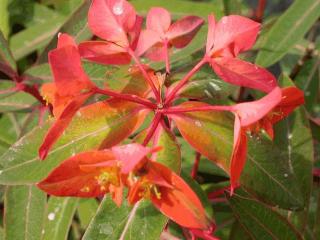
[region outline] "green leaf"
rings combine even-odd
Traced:
[[[34,186],[30,185],[31,186],[17,186],[7,187],[5,195],[4,206],[5,204],[5,223],[4,221],[5,239],[8,240],[15,240],[19,239],[30,240],[37,240],[41,238],[41,234],[43,226],[46,201],[46,194],[44,193]]]
[[[149,201],[143,200],[137,203],[133,206],[128,206],[126,201],[118,208],[113,202],[109,196],[106,196],[101,203],[96,215],[88,227],[82,239],[87,240],[95,239],[96,240],[119,240],[117,239],[136,240],[144,239],[153,240],[158,240],[168,219],[160,213]]]
[[[262,41],[261,48],[256,59],[256,64],[267,67],[275,63],[279,60],[293,47],[295,43],[302,39],[320,15],[320,0],[296,0],[289,8],[277,21],[273,26],[271,30],[264,36],[264,40]]]
[[[74,37],[76,42],[78,43],[84,40],[85,40],[89,39],[92,35],[87,25],[87,17],[88,11],[91,1],[89,0],[84,0],[82,5],[74,11],[74,12],[64,23],[56,32],[60,32],[67,33],[73,36]],[[48,45],[40,55],[38,59],[39,64],[48,62],[48,60],[47,56],[49,51],[53,49],[57,46],[57,38],[53,38]]]
[[[0,95],[0,112],[8,112],[17,111],[30,108],[36,103],[36,99],[32,96],[31,95],[24,92],[16,92],[2,98]]]
[[[8,44],[2,32],[0,30],[0,71],[4,71],[5,73],[11,77],[14,75],[16,68],[16,64],[8,45]]]
[[[96,199],[81,199],[79,202],[78,208],[77,210],[81,226],[84,230],[88,226],[91,220],[94,216],[98,208],[98,203]]]
[[[8,10],[9,0],[2,0],[0,6],[0,31],[2,31],[5,38],[8,38],[9,32],[10,34],[9,17],[9,12]]]
[[[58,30],[62,23],[63,23],[66,17],[58,15],[54,18],[48,18],[45,22],[35,25],[31,26],[26,29],[19,32],[11,37],[10,46],[12,50],[14,58],[18,60],[38,49],[39,49],[45,46],[55,34]]]
[[[218,101],[222,99],[226,99],[235,89],[235,87],[223,81],[218,79],[212,78],[198,79],[198,78],[191,81],[184,86],[181,90],[179,94],[182,98],[183,97],[191,99],[197,99],[204,100],[208,99],[216,101]]]
[[[247,231],[246,233],[246,229],[242,227],[240,223],[237,221],[233,223],[230,234],[229,239],[230,240],[252,240],[252,239]]]
[[[206,17],[213,12],[216,18],[221,18],[223,15],[223,5],[222,1],[215,1],[215,4],[202,2],[195,2],[180,0],[150,0],[146,1],[142,0],[132,0],[131,2],[135,7],[137,11],[141,12],[146,14],[148,10],[152,7],[164,7],[169,11],[175,16],[179,16],[192,15],[196,15],[207,18]]]
[[[142,122],[144,115],[137,111],[137,105],[125,102],[113,101],[107,102],[99,102],[88,106],[80,110],[64,133],[49,153],[45,161],[40,161],[38,154],[38,150],[51,123],[47,123],[44,127],[38,127],[22,138],[9,149],[1,158],[0,162],[2,169],[0,176],[0,184],[26,184],[38,182],[42,179],[55,167],[65,159],[76,153],[99,147],[107,147],[118,143],[132,133],[138,123]]]
[[[231,198],[227,196],[231,207],[237,219],[242,226],[249,234],[251,238],[249,239],[284,239],[293,240],[297,239],[302,240],[302,237],[300,235],[288,221],[274,210],[260,202],[252,196],[242,190],[238,190]]]
[[[78,198],[72,198],[66,197],[62,198],[56,197],[50,197],[48,204],[46,220],[42,240],[66,240],[68,236],[69,229],[78,204]]]
[[[318,98],[319,92],[318,90],[320,86],[319,81],[319,80],[320,58],[314,58],[316,59],[311,59],[305,62],[301,68],[300,72],[299,73],[295,78],[295,83],[299,88],[305,92],[306,107],[309,112],[312,113],[315,107],[318,103]]]

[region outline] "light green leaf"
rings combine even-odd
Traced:
[[[180,0],[150,0],[146,1],[142,0],[131,0],[132,4],[135,6],[136,10],[140,12],[145,13],[152,7],[163,7],[170,11],[173,15],[181,17],[187,15],[196,15],[201,16],[206,18],[209,14],[214,13],[216,18],[221,18],[223,15],[223,4],[221,0],[214,1],[216,3],[195,2]]]
[[[274,210],[260,202],[252,196],[242,190],[238,190],[232,197],[228,197],[229,202],[232,209],[237,219],[246,232],[248,232],[251,239],[267,240],[268,239],[295,240],[302,240],[302,237],[300,235],[288,221]]]
[[[11,77],[12,76],[14,75],[16,68],[16,64],[8,45],[8,43],[5,38],[2,32],[0,30],[0,71],[2,71],[4,72]]]
[[[16,240],[20,239],[29,240],[40,240],[43,226],[45,210],[46,200],[46,194],[44,193],[34,186],[30,185],[31,186],[15,186],[7,187],[4,202],[6,211],[5,209],[4,235],[6,240]]]
[[[18,60],[38,49],[39,49],[45,46],[55,34],[58,30],[62,23],[64,22],[65,18],[64,16],[56,15],[56,18],[47,18],[47,21],[36,25],[31,26],[26,29],[19,32],[11,37],[10,46],[12,50],[14,58]]]
[[[0,176],[0,184],[26,184],[38,182],[42,179],[55,167],[62,161],[74,154],[102,146],[107,147],[118,143],[132,133],[138,123],[142,121],[144,117],[137,109],[137,105],[125,102],[112,101],[108,103],[99,102],[88,106],[80,110],[62,136],[53,147],[45,161],[40,161],[38,154],[38,150],[51,123],[47,123],[44,127],[38,127],[22,138],[16,143],[1,157],[0,162],[2,170]]]
[[[81,199],[79,202],[79,203],[77,211],[79,218],[81,226],[84,230],[88,226],[91,220],[94,216],[98,208],[98,203],[96,199]]]
[[[320,0],[296,0],[289,8],[277,21],[273,26],[271,30],[265,35],[261,45],[261,48],[259,52],[256,60],[256,64],[267,67],[275,63],[283,57],[298,41],[302,39],[320,15]]]
[[[66,240],[68,236],[69,229],[78,204],[78,199],[76,198],[62,197],[64,198],[54,197],[50,197],[48,204],[47,211],[46,220],[42,238],[44,240]]]
[[[9,0],[2,0],[0,6],[0,31],[2,31],[5,38],[8,38],[9,32],[10,34],[9,17],[9,12],[8,10]]]
[[[143,239],[154,240],[158,240],[164,227],[167,222],[167,218],[160,213],[149,201],[141,201],[132,206],[128,206],[128,202],[125,202],[118,208],[113,202],[109,196],[106,196],[101,203],[96,215],[88,227],[82,239],[83,240],[117,240],[121,239],[126,240],[139,240]]]
[[[56,32],[56,33],[60,32],[67,33],[73,36],[74,37],[76,42],[78,43],[84,40],[89,39],[92,35],[87,25],[87,17],[88,11],[91,1],[89,0],[84,0],[82,5],[74,11],[74,12],[63,24]],[[38,61],[39,64],[49,62],[46,60],[48,60],[47,56],[49,51],[57,46],[57,39],[56,37],[52,39],[48,45],[40,55]]]

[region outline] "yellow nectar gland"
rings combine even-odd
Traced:
[[[102,171],[100,175],[96,176],[95,178],[100,186],[100,190],[102,191],[106,191],[107,190],[109,185],[111,184],[117,186],[119,186],[119,179],[115,170],[114,172],[112,168],[111,170],[107,172],[108,171]]]
[[[161,199],[161,193],[156,185],[152,184],[148,182],[143,182],[141,185],[141,192],[139,192],[139,197],[146,199],[150,199],[151,198],[151,194],[153,194],[157,199]]]
[[[82,192],[85,192],[86,193],[90,191],[90,188],[87,186],[85,186],[79,190]]]

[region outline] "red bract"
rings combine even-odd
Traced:
[[[88,78],[81,65],[80,57],[77,46],[72,38],[66,34],[61,34],[58,40],[58,44],[57,48],[49,52],[49,62],[54,79],[54,83],[44,84],[42,90],[43,96],[52,104],[55,121],[48,132],[39,150],[40,159],[44,159],[47,155],[49,150],[68,125],[76,112],[87,99],[93,94],[93,90],[95,86]]]
[[[168,168],[159,163],[153,162],[147,158],[147,154],[160,149],[150,149],[138,144],[130,144],[100,151],[85,152],[74,156],[66,160],[50,173],[49,176],[38,184],[41,189],[52,195],[59,196],[94,197],[102,196],[106,193],[110,192],[115,203],[120,206],[122,199],[123,185],[129,187],[128,200],[132,205],[141,199],[150,199],[155,206],[164,214],[176,222],[184,227],[206,229],[209,227],[209,222],[205,214],[205,211],[200,201],[196,195],[191,189],[181,178]]]
[[[295,87],[290,87],[281,89],[277,87],[265,97],[259,100],[247,103],[241,103],[232,107],[232,110],[235,114],[234,139],[233,153],[232,153],[230,173],[231,189],[231,195],[235,187],[239,185],[238,181],[239,179],[246,160],[247,146],[247,136],[246,131],[258,132],[262,127],[273,139],[273,129],[272,125],[285,117],[293,111],[297,107],[303,104],[304,102],[303,92]]]
[[[255,42],[258,33],[260,28],[260,24],[244,17],[233,15],[223,17],[217,24],[215,21],[214,16],[208,16],[209,28],[206,47],[206,54],[210,59],[210,63],[217,75],[227,82],[237,85],[257,89],[266,92],[270,92],[277,84],[274,76],[266,70],[253,64],[237,59],[238,54],[251,48]]]
[[[106,41],[92,41],[84,42],[79,45],[81,56],[92,61],[104,64],[128,64],[131,60],[131,56],[128,52],[128,49],[135,49],[140,33],[142,21],[142,18],[136,14],[135,10],[131,4],[124,0],[93,0],[92,4],[89,11],[88,18],[89,27],[94,34]]]
[[[123,187],[120,178],[120,164],[116,159],[112,151],[110,150],[105,150],[101,151],[97,151],[85,152],[74,156],[66,160],[50,173],[48,177],[39,183],[37,186],[51,195],[60,196],[91,197],[97,197],[102,196],[106,193],[111,192],[113,199],[117,205],[121,205]]]
[[[188,45],[198,31],[202,25],[204,21],[200,18],[196,16],[187,16],[171,24],[171,18],[170,14],[166,9],[162,8],[152,8],[148,13],[147,17],[146,24],[147,29],[143,30],[139,39],[137,47],[136,52],[138,56],[144,54],[150,59],[154,61],[160,61],[167,60],[168,56],[168,48],[173,46],[177,48],[183,48]]]

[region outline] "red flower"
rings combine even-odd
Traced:
[[[189,44],[202,25],[204,21],[200,17],[194,16],[187,16],[171,24],[171,18],[170,14],[166,9],[158,7],[154,7],[148,12],[146,25],[147,29],[142,32],[138,42],[136,52],[138,56],[145,54],[149,58],[154,61],[161,61],[166,59],[167,49],[173,46],[177,48],[182,48]]]
[[[146,157],[149,153],[160,150],[157,148],[150,149],[138,144],[130,144],[122,146],[117,146],[110,149],[80,153],[66,160],[51,172],[47,178],[36,185],[51,195],[60,196],[93,197],[98,197],[110,192],[114,201],[118,206],[121,205],[123,188],[124,185],[129,187],[128,201],[132,204],[142,199],[150,199],[152,202],[162,213],[181,225],[188,228],[209,229],[210,223],[205,214],[205,211],[198,197],[184,181],[170,169],[159,163],[151,161]]]
[[[260,24],[249,19],[241,16],[232,15],[223,17],[218,23],[216,23],[213,15],[208,16],[209,28],[206,47],[206,54],[210,59],[210,63],[217,75],[227,82],[237,85],[257,89],[266,92],[270,92],[273,88],[277,86],[275,77],[266,70],[253,64],[241,60],[236,58],[239,53],[249,50],[254,44],[260,28]]]
[[[105,41],[89,41],[81,43],[79,46],[81,56],[92,61],[104,64],[129,64],[131,60],[131,57],[127,49],[135,49],[140,34],[143,18],[137,15],[132,5],[125,0],[93,0],[88,15],[88,23],[91,30],[94,34]]]
[[[95,86],[88,78],[81,65],[80,57],[77,46],[72,38],[66,34],[60,34],[58,40],[58,44],[57,48],[49,52],[49,62],[54,79],[54,83],[44,84],[42,88],[42,94],[46,100],[53,105],[53,112],[56,120],[49,130],[39,150],[40,159],[44,159],[52,146],[68,125],[77,111],[86,100],[93,94],[92,90]]]
[[[115,203],[120,206],[122,202],[123,185],[120,178],[120,163],[116,159],[112,151],[110,150],[104,150],[100,151],[94,151],[81,153],[66,160],[51,172],[46,179],[42,180],[37,186],[50,195],[61,196],[88,197],[97,197],[102,196],[106,193],[110,192]]]
[[[261,99],[256,101],[246,103],[242,103],[232,106],[232,110],[235,114],[234,139],[233,151],[231,161],[230,175],[231,187],[231,195],[234,189],[237,185],[246,160],[247,150],[247,136],[246,131],[256,132],[264,128],[271,138],[273,138],[273,125],[291,113],[295,108],[304,103],[303,92],[295,87],[290,87],[281,89],[277,86],[273,91]]]

